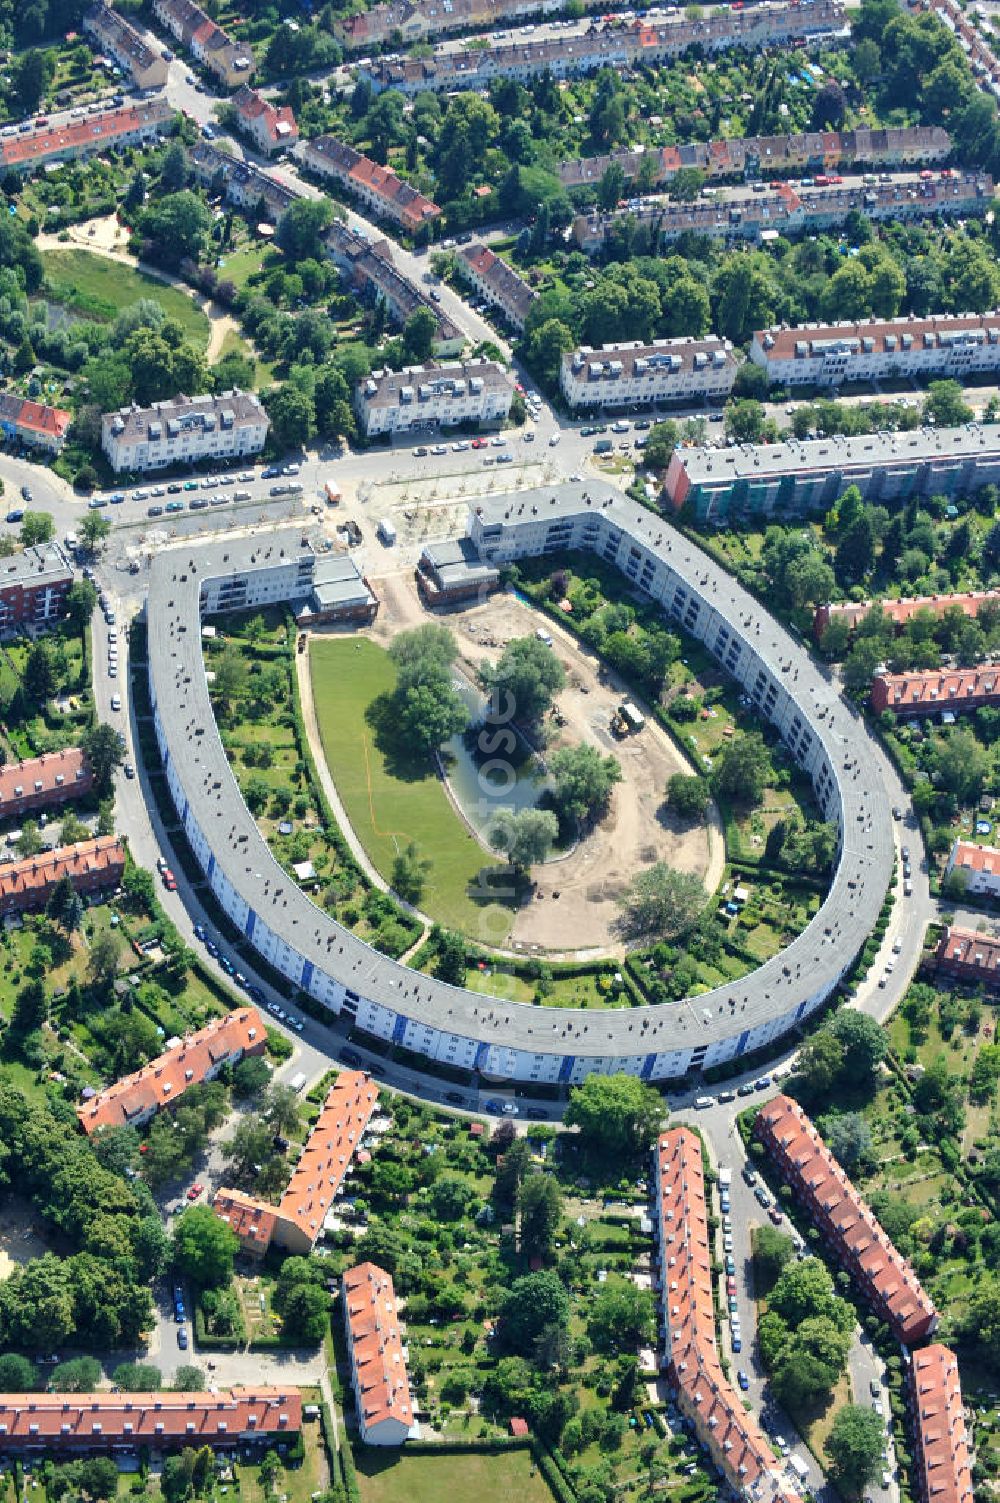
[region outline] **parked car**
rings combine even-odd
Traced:
[[[187,1330],[185,1326],[181,1326],[177,1328],[177,1341],[178,1347],[182,1350],[186,1350],[189,1345],[189,1339]]]
[[[204,1190],[204,1186],[201,1182],[196,1182],[191,1185],[186,1193],[186,1198],[190,1201],[195,1201],[200,1197]]]
[[[738,1383],[741,1391],[745,1392],[749,1390],[750,1384],[747,1373],[740,1369],[737,1374]]]

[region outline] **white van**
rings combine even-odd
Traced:
[[[289,1083],[292,1090],[299,1093],[304,1087],[308,1078],[305,1073],[300,1071],[293,1077]]]

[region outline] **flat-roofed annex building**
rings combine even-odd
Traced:
[[[484,561],[469,538],[462,538],[425,545],[416,569],[416,580],[425,603],[431,607],[474,598],[481,599],[500,587],[500,574],[496,566]]]
[[[900,1341],[911,1344],[932,1334],[939,1320],[934,1306],[907,1260],[898,1252],[801,1107],[789,1097],[780,1094],[762,1107],[755,1122],[755,1133],[768,1152],[775,1165],[817,1227],[826,1244]]]
[[[893,864],[891,811],[869,740],[805,649],[726,573],[660,518],[597,479],[484,498],[471,509],[468,536],[483,559],[493,565],[565,550],[594,553],[700,640],[774,728],[813,787],[819,807],[838,830],[837,860],[828,895],[813,920],[784,950],[753,973],[692,1000],[594,1017],[578,1009],[547,1011],[450,987],[400,966],[336,922],[293,883],[268,848],[236,785],[210,706],[198,625],[215,610],[247,609],[308,596],[315,557],[301,527],[183,543],[163,551],[152,560],[147,598],[151,711],[168,787],[196,859],[220,905],[256,950],[295,986],[353,1027],[459,1070],[504,1079],[575,1084],[592,1072],[623,1070],[649,1080],[670,1079],[748,1053],[796,1027],[839,983],[878,918]]]
[[[709,335],[704,338],[679,338],[646,344],[640,341],[602,345],[598,350],[585,345],[562,355],[560,367],[560,387],[570,409],[611,409],[665,403],[680,403],[701,399],[723,402],[732,390],[739,365],[729,342]]]
[[[376,617],[381,602],[351,554],[328,554],[317,559],[313,574],[312,591],[307,601],[294,606],[297,624],[307,627],[323,624],[346,623],[370,624]]]
[[[302,1399],[297,1388],[237,1387],[209,1392],[61,1393],[0,1394],[0,1451],[19,1453],[45,1450],[60,1454],[126,1450],[142,1446],[158,1451],[181,1446],[222,1448],[259,1441],[269,1443],[297,1434],[302,1425]]]
[[[110,6],[100,0],[86,12],[83,22],[84,30],[95,38],[101,48],[110,55],[116,64],[129,73],[136,88],[146,90],[163,87],[167,83],[168,63],[161,49],[147,41],[132,22]]]
[[[965,1420],[957,1360],[953,1351],[941,1344],[933,1344],[910,1354],[908,1392],[911,1422],[915,1441],[915,1470],[919,1503],[972,1503],[974,1493],[972,1475],[972,1448]]]
[[[239,457],[260,453],[264,446],[269,426],[268,415],[256,395],[235,389],[216,395],[180,397],[144,408],[133,406],[102,416],[102,447],[115,473],[125,471],[146,472],[175,464],[194,463],[204,458]]]
[[[235,1066],[245,1057],[262,1054],[266,1045],[266,1027],[255,1007],[238,1009],[212,1021],[200,1030],[170,1042],[164,1053],[143,1067],[84,1100],[76,1111],[83,1130],[89,1135],[100,1129],[126,1125],[140,1126],[149,1120],[162,1108],[173,1104],[190,1086],[214,1079],[225,1065]]]
[[[358,381],[354,395],[354,407],[361,432],[367,437],[456,426],[460,424],[499,425],[509,415],[514,390],[507,370],[492,360],[474,359],[457,364],[405,367],[398,371],[386,369],[375,371]]]
[[[831,508],[849,486],[857,485],[864,499],[874,503],[897,502],[928,495],[961,496],[1000,480],[1000,429],[972,424],[957,428],[921,429],[911,432],[782,442],[770,445],[741,445],[720,450],[705,447],[675,450],[667,470],[664,495],[676,512],[686,505],[696,521],[725,525],[730,519],[757,516],[785,521]]]
[[[156,98],[108,109],[81,119],[67,119],[0,139],[0,169],[27,173],[48,164],[77,160],[111,148],[133,145],[151,140],[173,121],[175,112],[164,98]]]
[[[81,748],[71,747],[15,762],[9,762],[0,767],[0,819],[15,818],[85,796],[93,788],[93,774]]]
[[[764,370],[771,384],[838,387],[843,384],[894,378],[949,377],[966,383],[971,376],[1000,371],[1000,312],[820,324],[774,327],[754,333],[749,358]]]
[[[349,1357],[360,1432],[366,1444],[380,1446],[400,1446],[415,1430],[416,1424],[406,1365],[398,1303],[391,1275],[373,1263],[367,1261],[345,1272],[342,1282],[342,1296]]]
[[[378,1101],[378,1086],[362,1071],[342,1071],[334,1083],[292,1173],[289,1184],[276,1206],[236,1190],[220,1188],[213,1199],[213,1209],[235,1232],[245,1253],[260,1258],[272,1244],[292,1253],[303,1254],[310,1252],[323,1232],[324,1221],[351,1166],[354,1155]]]
[[[799,1493],[723,1369],[716,1344],[713,1292],[713,1256],[709,1232],[700,1138],[688,1128],[679,1128],[660,1134],[655,1151],[655,1225],[657,1240],[658,1303],[664,1365],[681,1407],[718,1468],[739,1497],[759,1503],[769,1500],[797,1503]]]
[[[118,885],[125,871],[125,849],[121,840],[114,836],[101,836],[94,839],[64,846],[0,867],[0,914],[29,911],[44,907],[54,887],[64,878],[69,878],[77,892],[83,895]]]

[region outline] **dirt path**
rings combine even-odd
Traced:
[[[195,291],[183,280],[164,270],[138,259],[127,250],[128,235],[113,215],[69,227],[67,241],[54,234],[42,234],[35,238],[39,250],[64,250],[69,245],[127,266],[184,293],[209,320],[210,329],[206,358],[211,365],[219,358],[227,333],[240,331],[232,315]]]
[[[566,723],[554,731],[547,750],[582,741],[618,757],[625,780],[615,790],[607,816],[571,853],[535,869],[535,897],[514,919],[511,941],[515,949],[579,954],[584,936],[587,952],[622,953],[615,926],[620,911],[618,900],[639,869],[659,860],[699,876],[710,893],[719,885],[725,865],[724,834],[715,808],[707,826],[681,826],[664,807],[665,786],[672,773],[692,770],[684,754],[663,729],[650,719],[640,735],[620,742],[610,734],[610,718],[627,691],[621,681],[569,634],[546,619],[568,679],[557,702]],[[542,617],[510,594],[444,616],[458,639],[462,663],[472,677],[482,662],[493,660],[511,638],[533,634]],[[372,636],[386,644],[398,633],[429,619],[408,576],[392,575],[375,583],[383,603]]]

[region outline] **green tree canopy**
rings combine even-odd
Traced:
[[[551,810],[529,809],[516,811],[501,809],[495,815],[488,834],[492,849],[505,853],[513,868],[526,872],[534,865],[546,860],[558,835],[558,819]]]
[[[656,1091],[634,1076],[621,1072],[609,1075],[589,1074],[581,1086],[572,1088],[564,1119],[567,1125],[578,1127],[584,1148],[607,1156],[610,1160],[638,1155],[650,1149],[660,1130],[664,1115],[663,1102]]]
[[[566,1288],[556,1273],[546,1270],[523,1276],[515,1280],[502,1300],[500,1334],[503,1347],[508,1351],[525,1356],[532,1356],[537,1338],[549,1327],[564,1329],[568,1326],[570,1304]]]
[[[206,1205],[194,1205],[185,1209],[174,1224],[172,1257],[175,1268],[198,1285],[208,1287],[227,1283],[232,1275],[234,1260],[239,1247],[239,1241],[232,1229]]]
[[[661,860],[639,872],[620,900],[622,909],[620,925],[625,934],[633,938],[646,936],[667,939],[683,934],[693,927],[706,903],[707,895],[701,880],[693,873],[678,871]]]
[[[571,817],[585,823],[607,810],[613,787],[622,780],[621,765],[613,755],[602,755],[593,745],[582,743],[577,745],[564,747],[554,753],[549,760],[549,767],[553,780],[552,799],[557,811],[562,818]]]
[[[550,707],[554,696],[565,686],[565,672],[554,650],[535,636],[512,639],[496,664],[484,666],[480,674],[483,688],[494,697],[498,708],[502,710],[505,718],[527,723],[538,721]]]
[[[882,1419],[870,1409],[851,1403],[840,1409],[835,1416],[831,1430],[824,1444],[824,1449],[831,1462],[831,1474],[838,1488],[849,1496],[859,1497],[867,1484],[876,1478],[882,1470],[885,1439]]]

